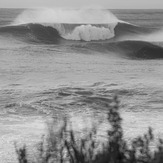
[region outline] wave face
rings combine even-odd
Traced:
[[[9,36],[8,35],[24,40],[22,41],[33,42],[50,43],[59,43],[60,41],[59,39],[61,38],[58,32],[55,28],[49,27],[44,27],[43,25],[37,24],[24,24],[26,25],[11,26],[1,27],[0,30],[0,34]]]

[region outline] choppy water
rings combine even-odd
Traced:
[[[11,142],[18,141],[24,141],[31,145],[40,138],[45,129],[44,122],[51,115],[57,119],[65,115],[71,118],[75,123],[76,128],[82,128],[101,118],[105,117],[106,108],[103,107],[103,102],[107,102],[117,93],[121,102],[121,113],[124,120],[123,125],[126,137],[134,137],[146,131],[148,126],[153,127],[158,136],[163,136],[163,118],[162,120],[163,112],[162,108],[163,104],[163,64],[162,60],[163,56],[161,30],[163,26],[162,22],[163,14],[162,10],[115,10],[111,11],[118,17],[114,20],[123,20],[114,29],[114,37],[108,40],[104,37],[102,33],[95,38],[91,35],[96,31],[108,32],[108,30],[104,30],[106,27],[106,22],[99,25],[90,24],[94,27],[87,26],[89,23],[79,24],[62,24],[61,27],[71,32],[78,26],[82,26],[82,30],[78,28],[82,41],[64,40],[55,28],[44,26],[36,21],[36,24],[29,24],[35,22],[29,22],[29,16],[27,11],[28,20],[27,24],[12,25],[17,19],[24,16],[20,16],[23,10],[13,9],[0,9],[0,109],[0,159],[4,162],[12,162],[15,157]],[[89,42],[86,42],[87,37],[83,36],[83,29],[90,32]],[[105,121],[101,128],[105,130]],[[97,37],[101,40],[97,41]],[[127,22],[132,24],[125,24]],[[91,40],[94,38],[96,41]]]

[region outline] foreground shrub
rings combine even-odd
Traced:
[[[128,145],[123,136],[122,119],[119,113],[119,102],[116,96],[111,103],[103,103],[108,109],[108,121],[111,127],[107,132],[107,141],[104,143],[99,142],[96,137],[97,137],[97,130],[95,127],[85,136],[79,138],[69,125],[67,120],[65,119],[63,125],[58,132],[55,132],[53,123],[48,126],[48,136],[45,138],[43,137],[42,141],[38,144],[37,155],[36,161],[30,161],[27,155],[27,150],[25,146],[22,148],[17,148],[16,146],[16,151],[18,158],[19,163],[163,163],[163,142],[160,138],[158,145],[156,149],[152,151],[150,147],[152,142],[154,141],[154,137],[151,128],[149,128],[148,132],[142,136],[136,138],[132,140]]]

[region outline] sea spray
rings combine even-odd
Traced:
[[[66,9],[57,8],[53,9],[32,9],[26,10],[17,17],[13,23],[14,24],[19,24],[38,23],[56,23],[75,24],[109,24],[113,23],[118,22],[118,18],[114,15],[108,10],[104,9]]]

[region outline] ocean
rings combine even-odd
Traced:
[[[16,158],[13,142],[24,143],[31,146],[40,140],[42,134],[46,133],[46,123],[51,116],[56,120],[60,120],[65,116],[69,118],[74,128],[81,131],[85,128],[102,121],[99,128],[101,133],[105,131],[107,124],[105,120],[107,109],[103,107],[103,102],[108,102],[117,94],[120,101],[120,110],[123,120],[124,136],[128,139],[135,137],[146,132],[150,125],[153,129],[157,137],[163,137],[163,61],[163,10],[115,10],[93,9],[74,10],[70,9],[0,9],[0,157],[1,163],[9,163],[15,162]]]

